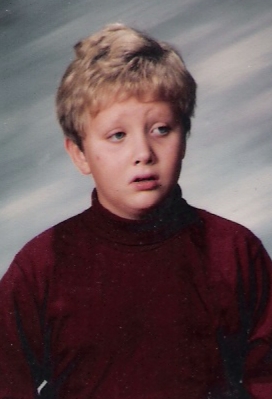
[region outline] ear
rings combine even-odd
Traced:
[[[67,138],[65,138],[64,145],[66,150],[75,166],[81,173],[86,175],[91,174],[91,169],[85,155],[83,151],[81,151],[77,144],[72,141],[71,139]]]

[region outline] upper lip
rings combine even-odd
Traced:
[[[158,178],[158,176],[154,174],[148,173],[144,174],[139,174],[134,177],[131,181],[131,183],[137,182],[145,180],[157,180]]]

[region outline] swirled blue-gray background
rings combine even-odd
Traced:
[[[74,1],[46,0],[0,0],[0,43],[1,47],[0,70],[1,101],[0,106],[1,126],[0,141],[0,251],[1,255],[0,276],[5,271],[14,255],[24,243],[38,233],[61,220],[79,212],[90,205],[90,194],[93,184],[89,178],[81,176],[73,167],[63,150],[62,135],[55,119],[54,95],[62,73],[73,56],[72,45],[109,22],[123,22],[147,31],[156,37],[171,42],[182,52],[188,67],[198,82],[198,105],[180,181],[186,198],[190,203],[246,225],[261,238],[268,250],[272,255],[272,186],[271,182],[272,162],[272,0],[167,0],[128,0],[82,0]]]

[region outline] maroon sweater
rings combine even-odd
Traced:
[[[37,398],[56,399],[175,399],[272,398],[272,373],[270,349],[272,330],[271,262],[260,242],[251,232],[239,225],[190,206],[182,199],[178,188],[174,196],[165,207],[144,221],[129,221],[112,215],[100,205],[95,195],[90,209],[46,231],[27,244],[15,258],[0,284],[0,398],[25,399]]]

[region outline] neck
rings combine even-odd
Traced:
[[[98,199],[96,190],[93,191],[92,202],[92,206],[90,210],[88,223],[92,226],[92,230],[95,234],[96,238],[106,239],[112,242],[114,246],[119,244],[126,245],[138,245],[142,247],[148,245],[160,242],[170,237],[176,233],[181,229],[196,220],[196,212],[186,202],[181,196],[181,190],[177,185],[169,197],[157,207],[140,219],[134,220],[122,218],[110,212],[101,205]]]

